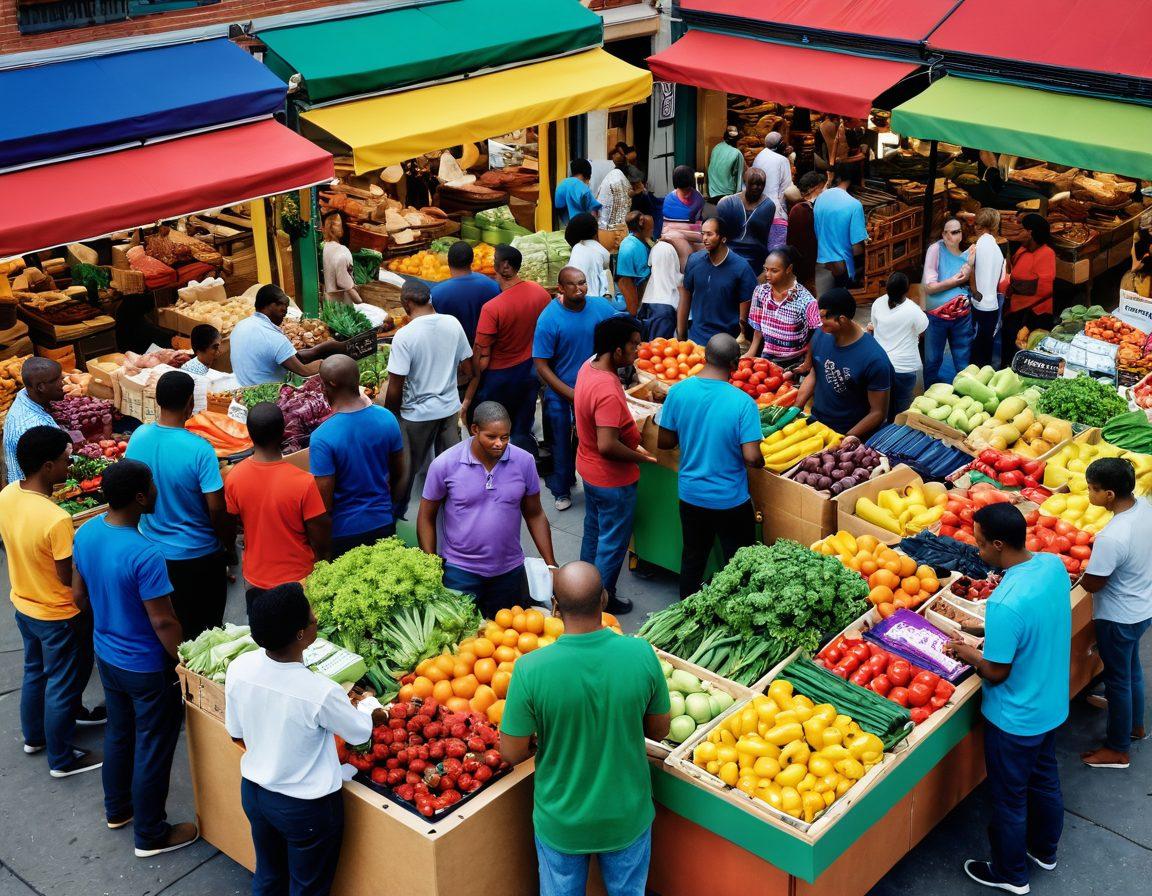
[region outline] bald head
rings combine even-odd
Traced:
[[[708,364],[727,370],[732,369],[736,364],[741,354],[740,346],[734,337],[725,333],[720,333],[713,336],[705,346],[705,359]]]
[[[53,360],[41,357],[31,357],[22,364],[21,371],[21,378],[25,389],[29,397],[38,404],[46,408],[50,402],[60,400],[64,397],[63,388],[63,373],[61,365]]]
[[[588,619],[599,618],[601,612],[603,588],[602,580],[599,572],[594,565],[581,561],[574,561],[564,565],[555,573],[553,590],[555,602],[563,617],[574,619]]]
[[[584,273],[581,269],[571,266],[566,266],[559,271],[558,278],[558,285],[574,284],[584,277]]]
[[[359,369],[356,361],[345,355],[333,355],[322,362],[319,371],[319,375],[326,390],[336,395],[344,396],[357,394],[359,390]]]

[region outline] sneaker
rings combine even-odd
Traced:
[[[1081,755],[1082,762],[1089,767],[1105,769],[1128,769],[1130,764],[1130,758],[1128,753],[1114,750],[1105,746],[1093,752]]]
[[[98,769],[103,765],[103,758],[98,752],[78,749],[73,749],[74,758],[59,769],[50,769],[50,776],[57,778],[63,778]]]
[[[633,602],[629,599],[616,596],[610,597],[606,606],[606,611],[616,616],[625,615],[629,613],[633,610]]]
[[[75,721],[78,726],[96,726],[105,724],[107,720],[107,712],[106,708],[102,703],[89,709],[82,708]]]
[[[39,745],[35,745],[24,743],[23,748],[23,752],[30,755],[37,754],[45,750],[47,746],[43,744]]]
[[[1035,864],[1044,870],[1051,871],[1055,869],[1057,865],[1057,859],[1054,857],[1049,860],[1043,860],[1034,855],[1030,852],[1027,852],[1027,857]]]
[[[146,848],[136,847],[134,851],[137,858],[146,858],[180,849],[195,843],[199,838],[199,832],[195,824],[187,822],[171,826],[166,837],[153,847]]]
[[[1105,696],[1100,694],[1092,693],[1087,696],[1086,699],[1087,704],[1098,709],[1106,710],[1108,706],[1108,702]]]
[[[1012,884],[1002,879],[994,873],[989,862],[973,860],[967,860],[964,864],[964,871],[970,879],[986,887],[998,889],[1020,896],[1030,893],[1030,887],[1028,883],[1021,885]]]
[[[108,828],[114,830],[122,829],[132,822],[134,817],[130,809],[125,815],[116,817],[110,817],[106,818],[106,823]]]
[[[554,505],[557,511],[564,511],[568,509],[572,506],[572,500],[568,495],[555,498]]]

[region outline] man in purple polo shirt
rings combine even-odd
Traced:
[[[552,568],[556,567],[550,527],[539,500],[540,487],[533,455],[509,443],[511,427],[509,414],[499,403],[487,401],[475,408],[469,438],[445,451],[432,462],[427,473],[417,523],[419,547],[428,554],[440,553],[444,559],[444,586],[473,595],[484,618],[492,619],[498,610],[522,603],[527,591],[520,527],[522,517],[543,560]],[[437,527],[441,508],[446,509]],[[438,552],[438,528],[442,543]]]

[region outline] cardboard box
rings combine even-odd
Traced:
[[[284,460],[296,467],[306,472],[310,472],[310,467],[309,463],[310,451],[309,447],[301,450],[284,456]]]
[[[188,669],[182,662],[176,669],[185,703],[195,707],[223,723],[225,705],[224,686]]]
[[[679,472],[679,449],[663,450],[658,447],[658,439],[659,427],[653,416],[645,419],[641,428],[641,446],[656,458],[657,464],[670,470]]]
[[[837,507],[835,500],[793,480],[768,470],[750,470],[748,476],[753,503],[763,516],[763,542],[769,545],[782,538],[791,539],[807,546],[837,531]]]
[[[971,450],[965,442],[966,434],[962,431],[925,415],[910,411],[906,411],[896,416],[894,422],[898,425],[905,425],[911,428],[935,437],[951,447],[959,449],[971,454]]]

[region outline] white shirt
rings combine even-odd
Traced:
[[[1152,505],[1146,499],[1138,498],[1132,508],[1114,516],[1095,538],[1090,559],[1085,570],[1087,574],[1109,577],[1107,585],[1093,596],[1093,618],[1125,624],[1141,622],[1152,617],[1152,552],[1148,548],[1148,534],[1152,529]]]
[[[225,725],[230,737],[243,739],[247,750],[241,760],[241,773],[244,778],[264,788],[296,799],[317,799],[338,791],[343,784],[333,733],[352,745],[366,743],[372,736],[372,716],[357,710],[339,685],[300,664],[279,663],[268,658],[262,648],[237,657],[228,667],[225,688]]]
[[[643,294],[642,304],[668,305],[678,309],[680,300],[679,289],[684,279],[679,266],[679,258],[675,249],[670,243],[659,241],[652,247],[649,256],[650,276]]]
[[[587,239],[581,241],[572,247],[568,265],[579,269],[584,273],[587,281],[587,295],[592,296],[610,296],[614,294],[611,277],[608,271],[610,264],[610,253],[598,240]]]
[[[765,148],[758,154],[751,166],[765,172],[766,181],[764,195],[775,203],[775,221],[787,221],[787,211],[784,196],[785,191],[793,186],[790,163],[787,158],[770,148]]]
[[[929,326],[928,316],[917,303],[907,298],[894,309],[889,307],[887,295],[883,294],[872,303],[871,314],[871,323],[874,329],[874,337],[888,355],[894,370],[899,373],[915,373],[921,369],[921,359],[918,351],[919,337]]]
[[[397,374],[405,377],[400,417],[411,422],[424,422],[443,419],[457,413],[461,407],[457,384],[457,370],[460,363],[473,355],[466,335],[458,320],[450,315],[433,313],[412,318],[409,323],[396,332],[393,340],[387,368],[389,374]]]
[[[998,286],[1006,270],[1006,262],[994,236],[984,232],[969,251],[969,260],[975,267],[976,288],[982,296],[979,301],[973,300],[973,307],[982,311],[997,311],[999,306],[997,295]]]
[[[336,241],[326,240],[323,244],[322,254],[324,285],[326,296],[331,299],[341,299],[347,290],[355,290],[355,282],[352,274],[353,260],[351,252],[348,247]]]
[[[625,219],[631,207],[631,190],[627,175],[615,166],[604,178],[599,187],[596,198],[602,207],[599,213],[599,229],[604,230],[618,229],[625,226]]]

